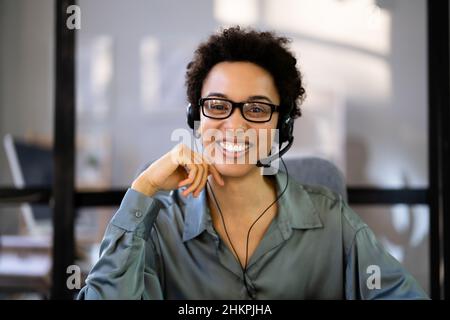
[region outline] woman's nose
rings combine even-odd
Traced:
[[[247,120],[243,117],[240,108],[235,108],[237,109],[234,109],[231,115],[226,119],[225,124],[225,128],[230,129],[237,129],[242,128],[246,129],[247,127]]]

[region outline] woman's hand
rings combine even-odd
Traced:
[[[184,144],[179,144],[170,151],[153,163],[134,180],[131,187],[135,190],[140,192],[148,196],[152,196],[157,192],[161,190],[173,190],[188,185],[190,186],[182,193],[185,197],[191,193],[196,198],[205,186],[209,175],[212,175],[216,182],[220,185],[224,186],[224,181],[215,167],[204,157],[200,154],[193,151]]]

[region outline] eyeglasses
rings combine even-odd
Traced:
[[[270,121],[272,116],[273,112],[278,112],[279,106],[264,102],[251,101],[245,102],[234,102],[227,99],[219,98],[201,98],[199,101],[199,107],[201,107],[203,115],[206,117],[214,119],[225,119],[231,116],[235,108],[239,108],[243,117],[248,121],[261,123]]]

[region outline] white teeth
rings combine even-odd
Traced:
[[[244,143],[238,143],[236,144],[228,142],[219,142],[219,145],[224,149],[227,151],[232,152],[240,152],[247,149],[248,147],[248,145]]]

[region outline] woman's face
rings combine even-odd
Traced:
[[[218,171],[225,176],[239,177],[245,175],[255,168],[256,160],[266,157],[271,148],[273,135],[276,128],[279,114],[274,111],[270,121],[260,123],[250,122],[243,117],[239,108],[235,108],[227,119],[213,119],[204,116],[201,111],[200,132],[205,151],[213,160]],[[280,105],[280,98],[271,74],[257,65],[249,62],[222,62],[215,65],[210,71],[204,81],[201,93],[202,98],[212,97],[223,98],[236,102],[263,102]]]

